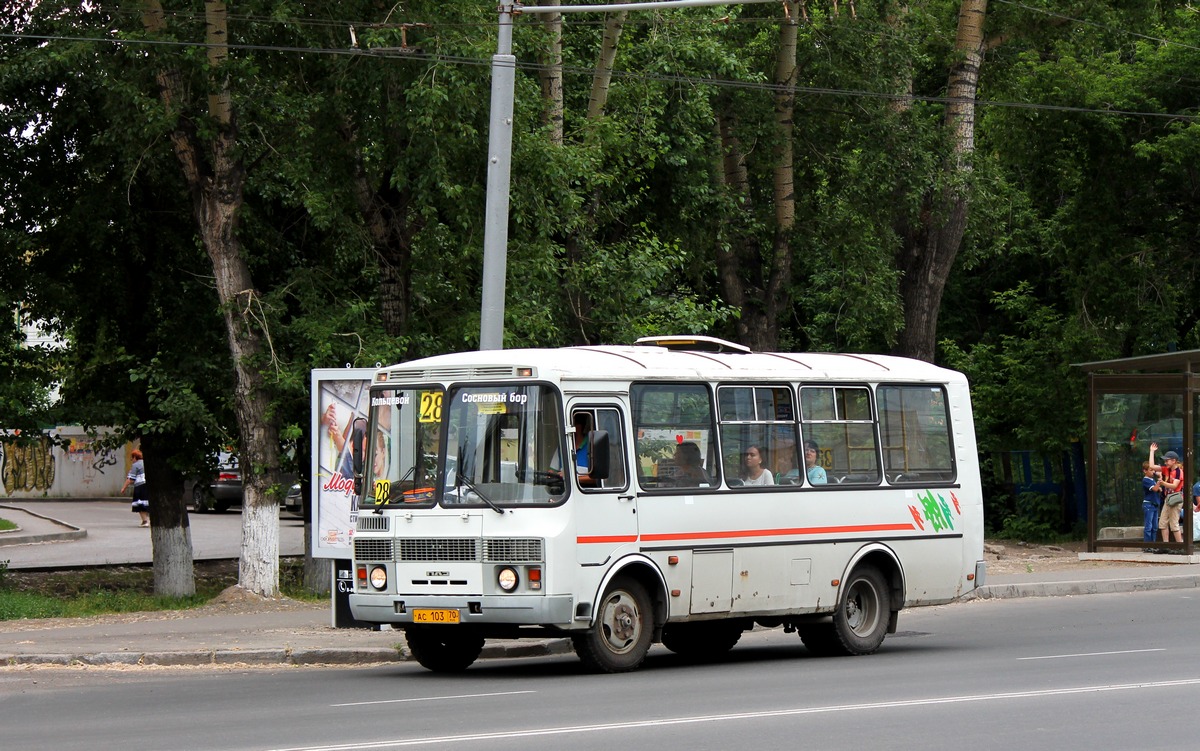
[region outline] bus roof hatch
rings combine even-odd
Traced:
[[[659,346],[672,351],[683,351],[717,353],[731,353],[748,354],[753,353],[751,349],[742,345],[713,337],[705,336],[687,336],[658,336],[642,337],[636,340],[635,345]]]

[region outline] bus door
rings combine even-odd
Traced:
[[[577,431],[569,445],[575,446],[573,465],[575,489],[571,497],[572,515],[575,520],[578,562],[582,564],[602,564],[618,554],[621,548],[635,545],[638,538],[638,526],[636,496],[630,488],[627,449],[629,444],[623,409],[619,404],[575,401],[570,408],[571,423]],[[602,457],[592,451],[593,447],[604,452]],[[592,476],[593,468],[601,476]],[[602,471],[607,463],[607,473]]]

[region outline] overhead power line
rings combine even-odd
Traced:
[[[1081,25],[1088,26],[1119,35],[1125,35],[1165,45],[1176,46],[1186,49],[1200,51],[1200,47],[1185,43],[1135,32],[1127,29],[1116,28],[1095,22],[1074,17],[1058,12],[1025,4],[1016,0],[994,0],[998,3],[1020,8],[1025,10]]]
[[[793,85],[789,87],[775,83],[678,74],[665,74],[614,70],[611,75],[615,78],[733,89],[775,92],[789,90],[798,94],[886,100],[913,103],[948,104],[969,101],[980,107],[994,107],[1083,114],[1170,119],[1191,122],[1200,120],[1200,115],[1132,110],[979,99],[968,100],[960,98],[927,95],[897,94],[840,88]],[[491,67],[491,59],[428,53],[416,49],[403,51],[393,48],[375,51],[366,49],[244,44],[235,43],[216,45],[189,41],[0,33],[0,38],[117,45],[195,48],[205,49],[218,46],[231,50],[296,54],[310,54],[361,57],[482,67]],[[593,76],[595,70],[587,67],[561,66],[563,74]],[[517,69],[534,71],[548,69],[544,64],[516,61]]]

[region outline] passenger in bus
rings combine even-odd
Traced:
[[[810,485],[822,485],[827,484],[827,475],[824,468],[817,462],[819,454],[818,447],[815,441],[809,440],[804,441],[805,453],[806,474]]]
[[[778,485],[796,485],[800,484],[800,473],[795,463],[793,446],[776,450],[776,468],[774,474],[775,480]]]
[[[757,486],[774,485],[774,480],[771,471],[765,468],[762,451],[759,446],[751,445],[746,449],[743,459],[743,471],[741,477],[744,486]]]
[[[696,443],[690,442],[677,443],[674,456],[675,471],[672,478],[675,484],[681,486],[697,486],[710,484],[710,480],[703,469],[700,449]]]

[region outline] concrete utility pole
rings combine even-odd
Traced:
[[[604,5],[568,6],[523,6],[518,3],[502,1],[498,7],[499,25],[497,51],[493,58],[490,114],[480,336],[480,350],[503,349],[503,341],[509,208],[516,59],[512,52],[512,22],[516,14],[598,13],[671,8],[755,4],[780,1],[774,0],[661,0]]]

